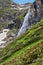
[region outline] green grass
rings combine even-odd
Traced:
[[[3,61],[5,62],[0,63],[0,65],[2,65],[4,63],[11,61],[13,59],[15,58],[13,57],[16,57],[23,53],[25,51],[29,48],[38,44],[40,44],[42,40],[41,40],[37,42],[34,42],[34,43],[27,46],[18,51],[14,53],[12,53],[14,54],[10,56],[5,60]]]
[[[41,21],[35,25],[34,25],[22,35],[16,39],[11,43],[4,48],[2,49],[0,49],[0,60],[2,60],[0,63],[0,65],[4,65],[2,64],[10,61],[13,59],[15,58],[13,57],[17,57],[23,53],[29,48],[34,46],[42,42],[43,38],[43,20]]]
[[[2,65],[6,63],[7,65],[7,62],[13,61],[13,60],[15,57],[18,58],[18,56],[23,56],[22,54],[26,53],[27,49],[31,49],[32,47],[40,44],[41,45],[42,40],[41,42],[41,40],[39,41],[34,44],[34,43],[31,45],[27,46],[24,48],[20,50],[10,57],[2,63],[0,65]],[[34,64],[38,65],[39,64],[38,60],[37,62],[33,63],[32,64],[33,65]],[[14,61],[11,65],[13,64],[15,65],[16,65],[16,63],[14,64]],[[18,61],[15,62],[21,61],[20,60],[19,58]],[[40,46],[38,47],[40,48]],[[33,48],[33,50],[34,50],[34,49]],[[24,57],[25,57],[26,56],[24,56]],[[41,59],[41,58],[40,57],[40,59]],[[9,65],[9,64],[8,63],[8,65]],[[18,65],[18,64],[17,63],[17,65]],[[30,65],[31,65],[31,64],[30,64]]]

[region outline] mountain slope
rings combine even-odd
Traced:
[[[27,22],[29,23],[28,27],[30,24],[30,27],[27,31],[27,28],[25,33],[22,34],[24,35],[21,35],[21,36],[14,39],[14,35],[13,38],[13,42],[11,39],[12,42],[7,45],[7,43],[6,43],[4,48],[0,48],[0,65],[42,65],[43,63],[43,6],[41,0],[40,1],[39,3],[39,0],[36,1],[38,2],[34,1],[36,2],[31,5],[30,3],[22,4],[24,5],[19,5],[15,3],[14,3],[10,0],[3,0],[5,1],[1,0],[0,1],[0,7],[1,5],[0,10],[0,29],[2,30],[4,28],[9,28],[10,30],[8,34],[8,38],[9,37],[11,36],[12,37],[11,35],[13,31],[15,35],[17,36],[15,33],[17,32],[18,34],[18,31],[22,24],[23,22],[24,17],[25,19],[26,19],[27,19],[27,16],[26,18],[25,18],[26,14],[30,13],[28,11],[28,13],[26,12],[30,9],[32,13],[32,17],[31,15],[30,19],[28,15],[28,20],[29,21],[26,20],[26,21],[27,24]],[[37,8],[35,9],[36,4],[37,4]],[[41,6],[40,4],[41,2]],[[13,21],[13,25],[12,23]],[[25,26],[25,23],[24,24]]]
[[[21,21],[23,21],[24,14],[23,13],[28,10],[27,9],[29,9],[29,7],[30,7],[31,3],[20,5],[13,2],[12,0],[0,0],[0,31],[5,28],[10,28],[11,29],[13,28],[13,30],[16,31],[14,30],[16,28],[17,31],[21,27],[21,25],[22,24]],[[14,25],[11,27],[12,24],[14,20]],[[20,17],[22,13],[23,15],[22,18]],[[2,23],[2,22],[4,22]],[[28,7],[28,8],[27,7]],[[13,27],[14,26],[14,27]]]
[[[5,48],[2,49],[0,49],[0,65],[3,65],[3,62],[5,65],[20,65],[20,62],[21,62],[21,65],[24,65],[24,63],[27,63],[26,65],[31,64],[33,62],[34,59],[42,58],[43,57],[43,50],[42,49],[43,49],[43,20],[38,23],[36,25],[31,26],[31,28],[24,34],[22,36],[14,40],[13,42],[6,46]],[[36,52],[36,53],[34,52],[33,54],[32,49],[35,50],[35,49],[38,49],[36,51],[39,51],[39,52]],[[28,53],[28,50],[27,49],[30,49],[31,51],[29,51],[29,53]],[[37,56],[36,57],[34,57],[34,54],[36,55],[37,54]],[[25,53],[27,56],[25,56]],[[29,54],[29,57],[28,57],[28,54]],[[32,52],[32,54],[30,54]],[[14,61],[12,59],[14,59]],[[27,63],[28,60],[28,63]],[[33,47],[31,48],[31,47]],[[31,56],[31,55],[33,55]],[[36,58],[36,57],[38,57]],[[25,58],[23,59],[23,58]],[[26,59],[28,59],[26,60]],[[29,60],[29,59],[31,59]],[[17,61],[15,62],[15,61]],[[27,50],[27,51],[26,50]],[[23,54],[23,55],[22,54]],[[40,55],[39,54],[40,54]],[[38,55],[39,55],[39,56]],[[27,58],[28,57],[28,58]],[[12,60],[12,61],[11,61]],[[40,61],[40,60],[39,60]],[[10,61],[10,62],[9,62]],[[8,63],[7,63],[8,62]],[[23,64],[22,64],[23,63]]]

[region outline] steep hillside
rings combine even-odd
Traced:
[[[31,3],[20,5],[13,2],[12,0],[0,0],[0,31],[5,28],[9,28],[12,29],[13,28],[12,32],[16,28],[17,31],[21,27],[22,22],[25,15],[24,14],[25,14],[25,11],[28,11],[29,7],[31,6]],[[11,26],[14,23],[14,25],[12,27]],[[21,19],[19,18],[21,16]],[[22,16],[22,15],[24,15]],[[4,22],[2,23],[2,22]],[[28,7],[28,8],[27,7]],[[24,13],[24,14],[23,13]],[[21,15],[22,14],[22,15]],[[14,21],[14,22],[13,22]],[[5,24],[5,25],[4,25]],[[14,26],[14,27],[13,27]]]
[[[19,5],[15,3],[11,0],[0,0],[0,22],[4,21],[5,22],[10,21],[14,18],[14,14],[15,14],[19,11],[18,6]]]
[[[3,17],[8,16],[6,17],[10,16],[8,17],[12,16],[10,17],[14,16],[18,11],[19,14],[20,10],[24,9],[22,10],[25,10],[27,8],[27,9],[30,7],[31,3],[28,3],[28,5],[27,4],[23,5],[25,4],[21,5],[15,3],[11,0],[0,0],[0,17],[3,16],[1,17],[5,16]],[[28,8],[27,7],[28,6]]]
[[[41,65],[40,62],[42,63],[43,59],[43,20],[41,21],[35,25],[31,26],[31,28],[24,33],[26,34],[24,34],[18,38],[13,41],[12,43],[8,44],[5,48],[1,49],[0,50],[0,65],[25,65],[34,64],[39,65],[40,64]],[[38,61],[39,61],[39,62],[38,63]]]
[[[9,23],[12,23],[13,22],[14,14],[15,13],[19,12],[18,11],[18,8],[17,10],[13,8],[16,6],[18,5],[10,0],[0,0],[0,30],[3,28],[7,28]],[[13,5],[15,6],[12,6]],[[17,8],[18,7],[16,7],[16,8]],[[11,9],[12,8],[14,9]],[[4,24],[5,24],[5,25],[4,26]]]

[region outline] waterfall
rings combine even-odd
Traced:
[[[32,12],[31,13],[30,9],[24,18],[24,19],[23,23],[19,31],[17,36],[19,36],[25,32],[29,27],[29,19],[31,18]]]

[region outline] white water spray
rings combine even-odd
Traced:
[[[17,36],[19,36],[25,32],[29,27],[29,19],[31,18],[32,12],[29,10],[24,19],[24,21],[21,28],[20,29]]]

